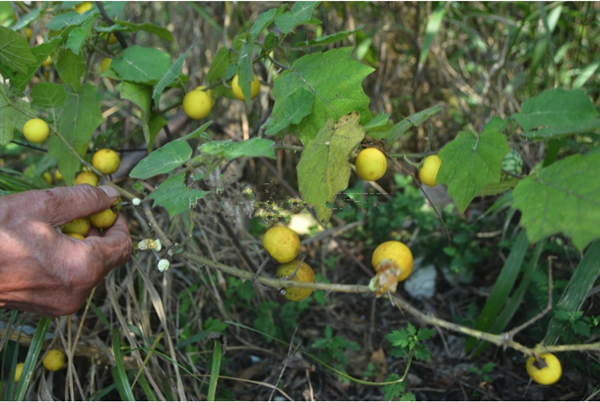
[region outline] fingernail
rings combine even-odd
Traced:
[[[120,195],[119,191],[115,188],[111,186],[104,185],[98,187],[103,190],[107,195],[109,197],[117,197]]]

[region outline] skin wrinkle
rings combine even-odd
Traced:
[[[51,318],[76,312],[84,303],[91,289],[103,280],[104,276],[114,268],[127,262],[133,250],[125,218],[119,214],[116,224],[101,236],[97,229],[92,229],[84,241],[78,240],[61,233],[60,225],[105,209],[111,206],[117,197],[109,197],[100,187],[82,186],[55,188],[49,196],[46,190],[29,191],[13,195],[0,197],[0,279],[0,307],[20,310],[43,314]]]

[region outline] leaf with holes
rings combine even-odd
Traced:
[[[437,184],[447,184],[449,195],[453,198],[460,212],[463,213],[473,198],[478,195],[486,184],[499,182],[501,175],[501,163],[503,158],[510,150],[506,136],[494,130],[488,130],[478,135],[472,132],[460,132],[455,139],[446,144],[438,155],[442,162],[436,180]]]
[[[600,156],[600,152],[585,156],[581,155],[572,155],[545,168],[541,169],[537,177],[529,177],[519,183],[513,192],[513,207],[522,211],[521,223],[527,230],[529,241],[533,243],[547,236],[561,232],[570,237],[577,249],[582,250],[592,241],[600,238]]]
[[[347,189],[351,170],[348,160],[350,153],[363,139],[365,135],[364,129],[359,123],[360,116],[356,113],[352,113],[340,118],[336,124],[330,119],[318,133],[315,138],[302,153],[300,161],[297,167],[299,187],[304,201],[314,206],[319,221],[323,227],[328,222],[332,211],[327,207],[327,203],[333,202],[337,193]]]

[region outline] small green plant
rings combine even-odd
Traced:
[[[344,366],[350,363],[345,353],[345,351],[352,350],[357,351],[362,348],[355,342],[349,341],[338,335],[333,336],[333,332],[331,327],[327,326],[325,329],[325,337],[316,339],[312,346],[314,349],[321,350],[316,356],[322,361],[333,366],[338,370],[345,373],[346,371]],[[350,381],[344,377],[340,377],[341,381],[347,383]]]
[[[395,330],[385,336],[385,337],[393,347],[390,352],[391,355],[397,358],[414,355],[416,359],[425,361],[430,359],[430,353],[426,346],[422,342],[430,338],[435,332],[434,330],[428,328],[424,328],[417,331],[415,327],[411,324],[409,322],[406,330]]]
[[[476,367],[477,366],[472,366],[469,368],[469,372],[473,373],[481,377],[484,381],[488,382],[492,380],[491,379],[487,373],[488,373],[492,372],[495,367],[495,363],[489,362],[485,364],[480,368]]]

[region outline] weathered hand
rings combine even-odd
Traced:
[[[91,290],[114,268],[127,262],[132,252],[132,245],[126,221],[120,213],[115,224],[102,235],[97,229],[92,229],[85,240],[79,240],[61,233],[60,226],[73,220],[103,211],[111,206],[119,195],[116,189],[109,186],[93,187],[87,184],[74,186],[31,191],[0,197],[0,308],[20,310],[42,314],[51,318],[74,313],[82,306]]]

